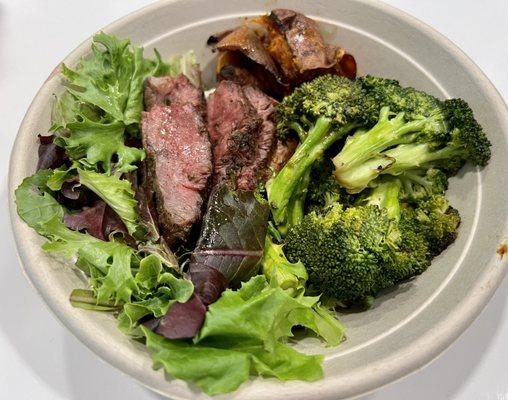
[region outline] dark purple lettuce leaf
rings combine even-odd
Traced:
[[[85,230],[91,235],[102,240],[108,240],[109,234],[116,232],[120,232],[127,236],[127,231],[124,224],[115,212],[103,201],[99,200],[91,207],[84,207],[80,212],[73,214],[66,214],[64,217],[64,222],[67,227],[74,230]]]
[[[211,193],[200,236],[196,248],[192,254],[187,274],[194,285],[194,295],[185,303],[175,303],[161,319],[147,321],[146,326],[169,339],[182,339],[195,337],[204,322],[207,306],[215,302],[228,286],[237,286],[243,281],[247,280],[258,272],[258,264],[262,256],[267,228],[269,210],[267,205],[258,202],[253,192],[235,192],[224,186],[214,188]]]
[[[74,214],[68,214],[64,215],[64,223],[69,229],[76,230],[86,230],[91,235],[102,240],[106,240],[103,231],[103,223],[106,206],[106,203],[98,201],[93,207],[85,207],[81,212]]]
[[[210,196],[199,239],[191,258],[191,263],[214,268],[225,276],[228,282],[229,286],[236,287],[242,282],[247,280],[258,272],[258,265],[263,253],[264,244],[268,221],[269,211],[268,205],[260,203],[256,198],[254,192],[248,191],[241,191],[235,192],[224,186],[215,186]]]
[[[84,207],[92,207],[96,202],[100,200],[97,195],[87,188],[81,185],[77,176],[64,182],[58,194],[58,202],[70,209],[80,209]]]
[[[186,303],[178,303],[173,304],[164,316],[160,318],[159,322],[154,330],[157,333],[164,336],[169,339],[182,339],[193,338],[199,330],[203,324],[206,312],[206,308],[199,297],[195,293]],[[156,324],[152,321],[152,326]]]
[[[106,205],[104,216],[103,225],[102,225],[104,237],[107,239],[110,234],[118,232],[123,233],[125,238],[128,234],[126,226],[116,212],[110,207]]]
[[[53,169],[65,164],[69,159],[66,157],[64,149],[56,145],[53,141],[55,137],[54,135],[50,135],[46,136],[38,135],[40,143],[38,150],[38,157],[37,170],[48,169]]]
[[[195,263],[189,265],[188,275],[194,286],[194,292],[201,300],[206,307],[216,301],[227,287],[227,281],[224,275],[213,267]]]

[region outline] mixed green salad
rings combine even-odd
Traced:
[[[153,59],[144,57],[142,48],[132,47],[128,41],[101,33],[94,36],[91,55],[74,67],[62,66],[65,89],[55,102],[52,118],[51,136],[41,137],[39,170],[20,184],[15,193],[18,215],[46,240],[42,249],[69,260],[88,277],[89,287],[75,289],[69,296],[74,307],[114,314],[123,333],[145,343],[154,360],[154,368],[162,368],[169,376],[191,382],[210,395],[234,391],[253,374],[277,379],[315,381],[323,376],[323,355],[299,353],[292,345],[296,328],[320,338],[326,346],[338,346],[345,338],[344,328],[338,320],[336,310],[352,307],[369,308],[380,291],[424,272],[434,258],[455,240],[461,217],[445,197],[448,180],[466,163],[484,167],[490,159],[490,144],[467,103],[461,99],[442,100],[389,79],[369,76],[353,79],[327,74],[306,81],[280,100],[274,117],[279,139],[297,138],[298,146],[285,165],[250,194],[227,188],[212,190],[197,243],[172,247],[165,244],[143,199],[138,196],[137,175],[147,156],[139,138],[144,84],[148,76],[174,76],[194,70],[197,62],[191,53],[164,61],[157,51]],[[192,310],[202,310],[204,319],[193,337],[176,339],[153,326],[173,308],[193,301],[200,286],[217,291],[216,301],[198,303]],[[187,267],[205,246],[203,236],[219,230],[228,249],[235,249],[235,258],[246,248],[250,258],[221,260],[219,270],[228,277],[227,284],[205,273],[191,279]],[[180,316],[181,325],[187,324],[185,315]]]

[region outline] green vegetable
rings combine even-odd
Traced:
[[[344,78],[327,75],[316,78],[310,82],[303,84],[289,96],[285,97],[279,106],[276,117],[277,121],[277,129],[279,136],[285,136],[291,131],[297,132],[300,137],[304,139],[294,154],[278,174],[267,183],[267,192],[272,211],[274,222],[279,226],[284,226],[288,219],[288,205],[301,180],[315,161],[321,158],[326,150],[338,139],[363,123],[366,116],[370,114],[368,97],[362,87],[354,81]],[[299,215],[296,220],[300,219]]]
[[[308,277],[305,267],[301,262],[291,263],[287,260],[283,252],[282,245],[275,244],[268,235],[265,241],[265,246],[263,258],[261,262],[264,274],[272,286],[279,287],[285,290],[292,289],[297,289],[303,287]]]
[[[192,282],[185,279],[178,278],[171,273],[166,272],[161,260],[156,254],[151,254],[141,260],[139,265],[139,269],[134,278],[138,288],[136,295],[136,300],[124,305],[123,310],[118,316],[119,328],[125,333],[137,337],[142,337],[143,335],[139,326],[139,321],[143,318],[149,315],[156,318],[162,317],[175,302],[179,302],[184,303],[192,296],[194,289]]]
[[[136,206],[137,202],[134,197],[134,192],[129,181],[117,177],[113,175],[102,174],[95,172],[78,169],[79,182],[94,192],[110,206],[118,215],[124,223],[129,233],[135,237],[140,238],[143,234],[142,229],[138,222],[138,215]]]
[[[146,77],[153,75],[162,75],[170,71],[170,66],[162,62],[157,51],[155,61],[143,58],[143,48],[135,47],[131,50],[129,40],[122,40],[99,32],[93,39],[91,56],[80,60],[74,70],[64,65],[62,72],[66,79],[66,92],[60,96],[53,110],[53,123],[52,130],[58,134],[57,144],[63,147],[70,158],[80,163],[84,169],[103,170],[109,174],[113,171],[128,172],[136,169],[136,163],[144,159],[145,155],[144,150],[124,145],[125,136],[138,134],[140,118],[143,107],[143,84]]]
[[[87,234],[68,229],[62,221],[64,210],[62,206],[57,203],[46,184],[51,175],[51,171],[40,171],[33,176],[25,179],[15,192],[18,214],[32,227],[40,234],[50,240],[42,246],[45,251],[59,253],[68,259],[77,255],[77,265],[91,277],[91,284],[97,295],[98,302],[114,300],[116,304],[129,301],[133,292],[137,291],[137,287],[131,272],[131,260],[134,255],[134,249],[122,243],[114,241],[104,242]]]
[[[469,162],[474,165],[485,166],[490,158],[490,143],[466,102],[460,99],[454,99],[441,101],[430,95],[411,88],[403,88],[395,81],[372,77],[367,77],[360,80],[369,92],[375,103],[379,105],[380,112],[375,125],[368,132],[363,129],[348,137],[343,148],[333,160],[335,167],[335,176],[339,183],[351,193],[359,193],[381,174],[397,175],[415,169],[442,168],[453,174],[461,167],[464,162]],[[397,112],[396,116],[392,117],[392,112]]]
[[[66,84],[68,92],[80,101],[97,107],[117,121],[123,122],[125,126],[139,122],[143,107],[142,92],[145,78],[152,75],[162,75],[167,72],[168,68],[161,60],[157,51],[155,61],[143,58],[143,49],[138,47],[130,49],[130,41],[126,39],[118,39],[102,32],[94,36],[92,47],[92,57],[82,58],[75,70],[63,65],[63,74],[68,80]]]
[[[265,246],[264,254],[261,264],[263,268],[263,272],[271,287],[278,287],[285,290],[285,292],[310,309],[309,316],[313,327],[307,326],[331,346],[336,346],[340,344],[344,337],[344,328],[338,320],[334,312],[329,310],[319,302],[319,297],[315,297],[305,296],[306,286],[308,275],[305,267],[302,262],[290,263],[285,256],[282,245],[275,244],[267,235]]]
[[[63,218],[64,210],[62,206],[57,202],[53,196],[53,192],[47,187],[47,180],[51,177],[53,172],[50,170],[42,170],[29,177],[25,178],[15,191],[15,199],[17,207],[17,212],[21,219],[40,234],[45,235],[41,224],[53,217]]]
[[[347,303],[362,301],[369,296],[375,295],[381,290],[423,272],[430,264],[432,258],[449,245],[455,239],[460,217],[441,194],[435,194],[413,207],[401,204],[402,192],[402,183],[396,177],[381,181],[367,196],[360,199],[360,204],[346,207],[337,202],[321,213],[312,212],[305,217],[302,223],[291,229],[287,235],[285,249],[288,259],[293,262],[302,261],[308,271],[310,283],[328,296]]]
[[[57,143],[64,147],[68,156],[74,160],[78,160],[82,167],[89,169],[97,170],[101,167],[108,175],[112,172],[114,164],[115,173],[129,172],[137,168],[136,163],[145,159],[145,150],[133,147],[129,147],[124,144],[125,130],[125,126],[122,122],[118,121],[107,123],[89,120],[82,116],[82,121],[66,123],[66,128],[70,134],[60,136]],[[117,159],[114,163],[112,159]]]
[[[113,301],[107,301],[99,303],[93,290],[81,289],[74,289],[71,293],[69,300],[72,306],[78,308],[94,311],[100,311],[111,312],[120,310],[122,306],[117,304]]]
[[[292,297],[279,287],[271,287],[263,276],[255,276],[237,291],[227,290],[218,301],[210,305],[203,327],[194,344],[182,341],[168,340],[152,332],[145,327],[141,328],[146,337],[147,347],[152,351],[155,368],[162,368],[173,377],[193,382],[209,395],[224,393],[235,390],[248,378],[250,373],[265,376],[272,376],[282,380],[300,379],[310,381],[318,379],[322,376],[321,363],[324,357],[306,355],[298,352],[282,342],[292,336],[291,327],[298,325],[306,326],[313,330],[318,330],[310,308]]]

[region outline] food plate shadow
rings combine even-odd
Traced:
[[[2,263],[0,270],[0,335],[4,336],[15,350],[24,364],[57,393],[66,398],[65,389],[66,385],[65,378],[61,365],[62,337],[63,329],[59,329],[52,314],[48,313],[37,293],[30,285],[28,281],[23,275],[19,262],[10,263]],[[10,228],[4,230],[4,235],[0,243],[0,254],[5,255],[15,252],[15,244]],[[2,189],[0,193],[2,212],[7,212],[6,202],[7,194],[6,185],[2,184]],[[15,259],[14,255],[8,259]]]
[[[505,280],[485,310],[472,325],[440,358],[433,362],[431,366],[420,371],[395,385],[391,385],[375,393],[361,398],[362,400],[401,399],[424,400],[447,400],[451,398],[459,398],[461,390],[471,379],[481,362],[482,358],[486,356],[493,341],[497,336],[507,314],[506,308],[508,304],[508,280]]]
[[[166,398],[142,386],[119,371],[114,369],[102,360],[96,357],[92,352],[70,335],[66,335],[63,341],[63,351],[64,353],[62,363],[64,367],[66,381],[69,387],[67,396],[68,400],[111,399],[134,400],[161,400]]]

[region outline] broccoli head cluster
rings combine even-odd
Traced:
[[[328,296],[345,303],[363,301],[381,290],[420,274],[427,269],[433,259],[456,239],[460,218],[458,211],[451,206],[445,196],[449,178],[457,173],[466,162],[483,168],[490,160],[490,143],[468,104],[462,99],[441,100],[422,91],[402,86],[394,80],[368,76],[353,80],[327,75],[306,83],[282,100],[277,113],[277,133],[283,137],[294,133],[300,138],[300,144],[295,153],[281,171],[267,183],[267,193],[272,212],[273,222],[279,231],[287,259],[293,263],[301,261],[307,269],[310,285]]]

